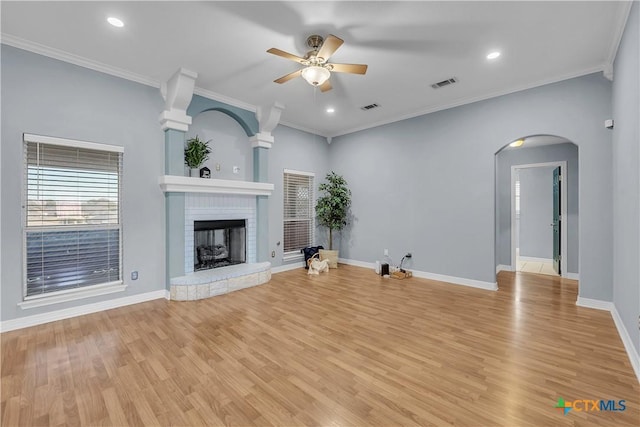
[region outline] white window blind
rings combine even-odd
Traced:
[[[120,210],[123,148],[119,147],[24,134],[25,210],[24,220],[26,297],[41,296],[48,293],[121,281],[121,229]]]
[[[313,174],[304,172],[284,170],[284,183],[283,187],[284,195],[284,253],[289,253],[298,252],[305,247],[312,246],[313,242],[314,221],[313,194],[313,182],[314,178]]]

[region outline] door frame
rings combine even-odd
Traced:
[[[516,170],[530,168],[552,167],[554,168],[560,166],[562,178],[560,188],[561,210],[561,243],[560,247],[561,261],[560,267],[561,269],[561,277],[568,278],[569,274],[567,270],[568,254],[568,237],[567,226],[568,216],[567,201],[568,197],[567,186],[568,173],[567,166],[567,161],[557,161],[553,162],[513,165],[511,167],[511,222],[510,226],[511,232],[511,265],[513,271],[517,271],[516,244],[516,220],[515,197]]]

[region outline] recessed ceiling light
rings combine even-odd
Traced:
[[[114,26],[119,28],[124,26],[124,22],[121,20],[115,17],[108,17],[107,20],[110,24]]]
[[[331,107],[330,107],[326,109],[326,112],[329,113],[334,113],[335,111],[335,109]]]
[[[525,141],[523,140],[525,139],[519,139],[509,144],[510,147],[519,147],[523,145]]]
[[[486,57],[491,60],[494,59],[498,58],[501,54],[499,51],[492,51],[494,52],[490,52]]]

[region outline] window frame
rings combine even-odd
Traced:
[[[24,133],[22,144],[24,151],[28,143],[34,143],[115,153],[122,156],[118,172],[118,224],[94,224],[71,226],[28,226],[28,163],[25,157],[22,166],[22,187],[21,191],[22,203],[21,223],[22,227],[22,262],[23,300],[17,305],[24,309],[37,307],[101,295],[124,291],[128,287],[124,283],[123,260],[122,189],[124,147],[120,146],[32,134]],[[28,295],[27,266],[27,233],[34,232],[67,231],[71,232],[85,230],[114,230],[118,229],[119,272],[117,280],[56,291],[46,292],[34,295]]]
[[[291,251],[284,251],[284,231],[286,219],[285,214],[285,194],[286,190],[284,186],[284,180],[286,175],[297,175],[306,176],[311,178],[310,189],[310,227],[311,233],[309,246],[313,246],[315,242],[315,212],[314,207],[315,197],[314,199],[315,191],[315,173],[313,172],[290,169],[284,168],[282,178],[283,186],[283,218],[282,222],[283,226],[283,261],[302,259],[303,256],[299,249]]]

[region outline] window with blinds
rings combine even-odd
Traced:
[[[24,220],[26,297],[34,297],[96,285],[121,283],[121,192],[123,148],[114,146],[35,135],[24,134],[24,203],[25,211]]]
[[[313,183],[314,177],[313,173],[289,170],[285,169],[283,186],[284,196],[284,207],[283,211],[284,217],[284,253],[299,253],[302,248],[312,246],[314,238],[314,232]]]

